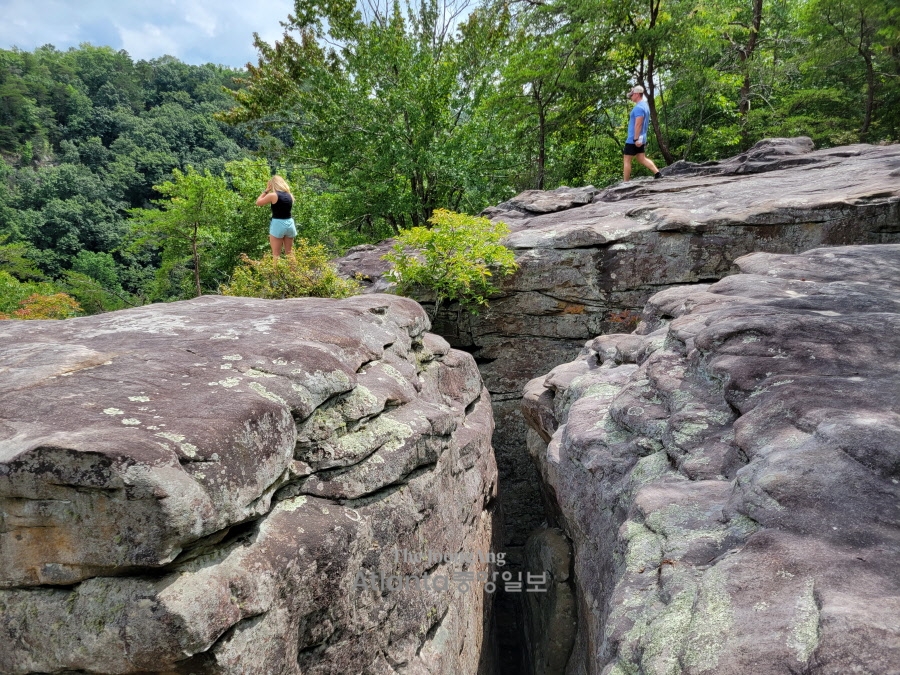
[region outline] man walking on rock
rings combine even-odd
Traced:
[[[635,104],[630,114],[628,128],[628,134],[623,152],[624,170],[624,181],[628,181],[631,175],[632,161],[636,156],[638,162],[651,171],[656,179],[660,178],[661,174],[653,162],[645,156],[646,137],[650,119],[650,109],[644,98],[644,88],[639,85],[632,88],[629,94],[630,99]]]

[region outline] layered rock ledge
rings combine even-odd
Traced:
[[[472,553],[492,550],[496,467],[489,442],[493,426],[490,402],[473,358],[428,331],[427,317],[417,303],[400,297],[372,295],[339,301],[310,299],[277,301],[211,297],[59,322],[0,322],[0,672],[320,674],[485,672],[489,658],[485,632],[490,609],[480,586],[388,591],[358,582],[389,575],[452,578],[451,564],[415,559],[414,552]]]
[[[500,499],[505,515],[504,546],[513,552],[542,520],[537,476],[525,453],[525,427],[519,412],[522,388],[528,381],[575,357],[585,341],[601,333],[632,331],[646,300],[654,293],[674,285],[713,282],[733,272],[734,259],[753,252],[798,253],[822,245],[900,243],[900,146],[855,145],[815,151],[809,138],[766,139],[738,157],[702,164],[678,163],[663,170],[664,180],[638,179],[603,190],[588,187],[526,192],[485,212],[492,219],[506,222],[512,231],[505,243],[514,250],[521,269],[503,287],[488,309],[475,316],[450,310],[438,316],[433,330],[475,356],[493,400],[497,428],[493,442],[500,473]],[[385,289],[383,255],[386,245],[356,249],[340,262],[345,273],[370,278],[373,290]]]
[[[750,254],[735,261],[741,273],[712,284],[668,289],[651,297],[636,334],[605,334],[588,343],[578,358],[529,383],[523,401],[530,454],[538,461],[553,517],[573,544],[578,623],[567,675],[808,673],[888,675],[900,670],[900,425],[900,244],[816,249],[799,255]],[[564,627],[543,641],[566,645]]]

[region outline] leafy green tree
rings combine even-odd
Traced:
[[[79,251],[72,263],[72,270],[89,277],[106,288],[121,292],[122,288],[119,279],[119,271],[114,258],[108,253],[96,253],[89,251]]]
[[[858,96],[851,96],[861,113],[858,129],[859,140],[864,142],[870,139],[878,105],[878,93],[881,88],[900,92],[900,85],[897,81],[900,74],[900,56],[896,55],[900,47],[900,13],[895,4],[881,0],[812,0],[804,8],[805,23],[814,40],[813,45],[819,57],[824,60],[829,70],[838,70],[846,81],[864,94],[861,102]],[[897,112],[895,108],[888,112],[896,120]]]
[[[11,177],[15,173],[13,168],[0,155],[0,237],[7,238],[20,236],[17,225],[17,214],[13,207],[13,198],[12,191],[9,184]]]
[[[269,250],[268,237],[268,227],[271,216],[270,209],[257,207],[254,202],[271,176],[271,172],[265,160],[244,159],[227,163],[225,167],[226,184],[231,193],[229,213],[224,216],[221,224],[221,234],[213,252],[215,268],[223,273],[218,282],[238,264],[242,254],[252,257],[260,257],[264,251]]]
[[[91,314],[110,311],[143,304],[143,299],[134,296],[123,289],[122,283],[123,271],[112,254],[101,252],[80,251],[73,261],[72,268],[64,273],[60,283],[65,291],[76,299],[84,311]]]
[[[238,106],[224,119],[291,127],[295,145],[290,154],[305,167],[317,168],[339,194],[342,207],[339,217],[376,236],[388,233],[380,227],[385,220],[395,232],[404,227],[424,223],[438,206],[458,207],[467,200],[470,182],[478,182],[479,167],[468,125],[490,77],[482,66],[491,50],[476,50],[462,38],[468,25],[484,20],[479,9],[472,12],[459,32],[452,30],[467,9],[465,1],[444,3],[428,0],[421,3],[372,3],[358,9],[349,1],[298,0],[284,39],[273,47],[257,38],[261,65],[250,68],[246,88],[235,93]],[[485,32],[472,42],[483,48]]]
[[[900,8],[890,0],[489,0],[469,12],[468,0],[382,0],[359,6],[352,0],[297,0],[284,40],[271,46],[259,40],[260,64],[243,73],[216,65],[192,66],[169,57],[134,62],[125,52],[89,45],[61,52],[49,44],[31,52],[0,49],[0,233],[0,265],[22,283],[49,278],[57,289],[73,293],[86,311],[102,311],[133,302],[182,297],[217,288],[245,254],[254,259],[265,249],[268,212],[253,205],[262,184],[276,165],[295,189],[294,215],[300,235],[333,251],[427,223],[438,208],[474,213],[525,188],[611,183],[621,176],[621,146],[630,105],[623,95],[634,83],[646,87],[653,131],[649,153],[667,159],[707,160],[730,155],[765,136],[810,135],[818,145],[899,140],[900,132]],[[166,238],[167,227],[190,219],[178,210],[202,193],[209,196],[193,227]],[[188,193],[159,193],[153,187],[179,183]],[[131,236],[127,215],[136,207],[138,233]],[[128,246],[136,236],[148,246]]]
[[[117,51],[107,46],[95,46],[84,42],[78,49],[72,49],[65,53],[65,57],[74,72],[87,89],[87,94],[93,100],[97,100],[102,89],[120,91],[124,103],[139,108],[143,103],[142,90],[135,75],[133,61],[124,50]]]
[[[20,243],[5,243],[9,235],[2,235],[0,239],[0,270],[4,271],[20,281],[43,280],[43,275],[34,263],[28,256],[29,252],[27,245]]]
[[[161,299],[183,294],[189,287],[188,279],[192,280],[194,295],[203,295],[203,277],[213,277],[215,271],[204,265],[207,250],[221,237],[223,223],[227,221],[236,205],[235,194],[229,190],[224,178],[212,175],[207,171],[201,174],[189,166],[187,172],[173,170],[173,179],[153,188],[167,199],[155,200],[160,209],[136,209],[132,211],[131,225],[136,236],[134,247],[150,245],[160,249],[162,257],[153,297]]]
[[[123,246],[129,229],[126,218],[129,207],[149,208],[159,195],[152,187],[170,180],[172,168],[185,169],[190,164],[198,171],[222,176],[226,162],[247,156],[245,130],[213,120],[212,114],[231,105],[231,99],[222,89],[237,86],[232,79],[238,72],[218,66],[190,66],[170,57],[149,61],[134,62],[123,52],[87,45],[61,52],[49,45],[30,52],[0,50],[0,160],[0,235],[27,248],[27,256],[46,275],[68,289],[92,287],[91,293],[120,293],[77,269],[76,257],[82,252],[110,254],[114,259],[126,301],[139,291],[160,264],[159,252],[151,249],[139,255]],[[101,305],[79,295],[86,310],[93,311]],[[238,259],[235,252],[217,278],[222,278]],[[101,303],[107,309],[118,303],[109,297]]]
[[[586,112],[592,111],[594,101],[582,95],[590,78],[588,72],[596,59],[597,41],[593,39],[595,35],[584,23],[572,20],[556,2],[536,6],[515,16],[502,55],[501,79],[488,104],[499,111],[505,123],[511,125],[517,138],[529,148],[534,168],[530,173],[533,177],[524,187],[544,189],[553,158],[548,156],[551,148],[558,149]]]
[[[499,241],[510,231],[504,223],[493,223],[486,218],[469,216],[437,209],[430,220],[431,228],[415,227],[401,233],[392,251],[384,257],[392,264],[391,274],[400,293],[409,294],[423,291],[434,294],[433,318],[444,301],[455,301],[474,312],[487,303],[490,296],[498,290],[492,282],[495,274],[501,277],[512,274],[517,268],[513,253]]]

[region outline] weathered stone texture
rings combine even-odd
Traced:
[[[523,402],[530,452],[539,464],[559,524],[573,544],[579,623],[575,646],[565,672],[569,675],[805,673],[886,675],[900,673],[900,507],[900,244],[816,249],[800,255],[751,254],[735,261],[741,273],[715,283],[668,289],[651,297],[637,334],[605,334],[588,343],[578,358],[529,383]]]
[[[492,411],[474,360],[427,331],[428,319],[417,303],[400,297],[371,295],[342,301],[309,299],[277,301],[211,297],[59,322],[0,322],[0,672],[317,674],[486,672],[491,655],[485,640],[490,607],[480,587],[384,591],[357,583],[366,575],[453,575],[450,564],[407,560],[395,552],[472,552],[492,549],[496,467],[491,450]]]

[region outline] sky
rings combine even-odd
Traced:
[[[133,59],[150,59],[168,54],[190,64],[214,63],[238,68],[257,59],[252,34],[257,31],[270,44],[284,33],[280,25],[293,9],[293,0],[0,0],[0,48],[9,49],[15,46],[28,52],[47,43],[62,51],[85,42],[126,50]]]

